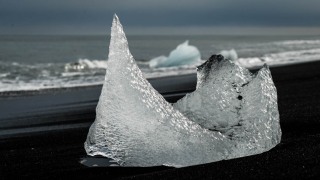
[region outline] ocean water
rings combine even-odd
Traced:
[[[80,86],[102,84],[104,77],[110,36],[67,36],[14,36],[0,35],[0,92],[7,91],[36,90],[48,88],[54,88]],[[167,55],[178,45],[182,43],[186,40],[189,40],[189,44],[197,47],[201,54],[201,59],[207,59],[213,54],[218,53],[223,50],[235,49],[239,58],[237,62],[249,68],[259,66],[266,63],[272,66],[311,61],[320,60],[320,36],[214,36],[149,36],[128,36],[130,49],[139,66],[148,78],[161,76],[176,75],[195,72],[195,65],[154,69],[149,68],[149,60],[155,57],[163,55]]]

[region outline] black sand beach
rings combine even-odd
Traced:
[[[22,178],[41,179],[66,178],[77,178],[86,179],[100,178],[109,179],[113,178],[144,179],[232,179],[259,179],[288,178],[292,179],[311,178],[320,178],[320,61],[315,62],[270,68],[278,93],[278,99],[280,115],[280,121],[283,134],[281,143],[271,150],[262,154],[241,158],[182,168],[155,167],[147,168],[103,167],[87,167],[79,163],[80,159],[86,156],[83,146],[89,127],[95,116],[95,109],[101,86],[65,89],[58,92],[48,90],[41,93],[34,92],[25,94],[13,93],[10,98],[8,94],[1,94],[0,101],[0,179]],[[173,89],[171,93],[164,90],[171,88],[158,89],[162,81],[171,82],[173,88],[177,81],[181,83],[181,87],[194,87],[186,91],[192,91],[195,87],[195,75],[191,76],[184,76],[177,80],[166,78],[159,80],[151,80],[152,84],[170,101],[174,102],[186,92],[181,89]],[[192,82],[188,81],[192,77]]]

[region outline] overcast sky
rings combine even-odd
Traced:
[[[133,34],[138,33],[142,34],[147,33],[171,33],[173,29],[187,33],[192,31],[197,32],[204,32],[212,29],[218,33],[236,27],[243,31],[250,29],[266,29],[275,27],[284,31],[288,29],[295,29],[299,31],[309,31],[315,33],[320,32],[320,0],[50,0],[0,0],[0,34],[104,34],[109,31],[113,14],[117,13],[127,32]]]

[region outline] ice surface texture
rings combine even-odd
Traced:
[[[277,103],[277,93],[269,69],[266,65],[254,74],[250,73],[247,69],[241,67],[228,60],[225,60],[223,56],[219,55],[214,55],[197,69],[197,89],[192,93],[188,94],[173,105],[178,110],[191,120],[198,123],[204,128],[220,132],[235,143],[235,149],[229,157],[240,157],[260,153],[268,150],[280,142],[281,136],[281,131],[279,123],[279,115]]]
[[[277,107],[276,90],[272,82],[269,70],[265,68],[261,70],[254,77],[248,72],[223,60],[218,62],[209,61],[199,68],[198,78],[200,78],[196,91],[175,104],[176,109],[161,96],[149,83],[142,74],[130,52],[125,34],[117,16],[115,16],[113,21],[105,81],[96,111],[96,119],[89,131],[85,145],[86,152],[90,155],[101,155],[116,160],[121,166],[150,166],[165,165],[178,167],[206,163],[230,158],[239,157],[265,151],[276,145],[280,140],[281,135]],[[211,92],[204,89],[224,84],[228,86],[230,81],[237,84],[230,89],[218,89],[227,91],[214,94],[219,91],[212,88]],[[214,97],[221,101],[225,101],[228,103],[221,103],[222,108],[210,109],[221,105],[217,102],[210,103],[201,99],[208,98],[215,99]],[[231,95],[224,100],[224,93],[235,95],[240,93],[244,98],[238,101],[238,96],[233,97],[237,100],[232,99]],[[209,111],[205,113],[206,117],[199,115],[201,103],[208,107],[201,107]],[[207,94],[200,94],[202,88]],[[228,69],[228,72],[221,72],[224,68]],[[217,72],[215,66],[221,67]],[[242,88],[243,83],[249,81]],[[216,73],[218,78],[213,78]],[[193,98],[196,102],[190,102]],[[244,74],[233,74],[235,72]],[[226,63],[227,67],[222,67]]]
[[[168,57],[164,56],[161,56],[151,59],[149,65],[152,68],[166,67],[179,66],[185,65],[196,64],[200,61],[201,61],[201,56],[199,50],[194,46],[189,45],[189,41],[188,40],[183,43],[177,46],[177,48],[170,52],[169,56]]]

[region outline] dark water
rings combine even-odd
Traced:
[[[0,91],[25,90],[89,85],[102,83],[104,76],[109,43],[109,36],[6,36],[2,35],[0,38]],[[239,58],[239,62],[249,66],[265,62],[271,65],[276,64],[283,64],[317,60],[320,60],[320,36],[151,36],[128,36],[129,45],[132,53],[141,69],[146,73],[155,76],[166,74],[170,71],[171,76],[177,72],[181,73],[185,69],[169,69],[154,70],[149,68],[148,61],[153,58],[162,55],[168,55],[178,45],[182,43],[186,40],[189,40],[189,44],[197,47],[201,54],[201,59],[207,59],[211,54],[218,53],[223,50],[235,49]]]

